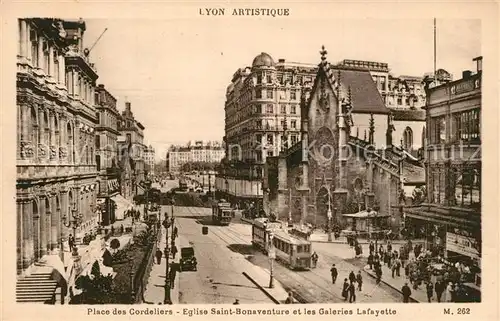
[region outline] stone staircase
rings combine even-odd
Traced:
[[[38,270],[29,275],[25,276],[19,276],[16,285],[16,301],[19,303],[49,303],[53,302],[55,295],[55,291],[57,286],[57,282],[51,279],[51,269],[36,269]]]

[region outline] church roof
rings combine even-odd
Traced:
[[[396,121],[425,121],[426,117],[425,111],[421,109],[391,109],[391,112],[394,117],[395,122]]]
[[[334,77],[338,77],[340,71],[340,82],[342,90],[347,92],[350,86],[352,97],[352,113],[362,113],[385,114],[389,114],[389,110],[385,105],[379,92],[368,70],[352,69],[354,68],[335,66],[331,65],[330,67],[333,71]]]

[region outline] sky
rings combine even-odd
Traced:
[[[227,24],[223,19],[197,20],[195,24],[192,19],[162,20],[88,19],[84,18],[87,28],[84,38],[84,46],[91,47],[104,29],[108,29],[90,53],[90,60],[95,63],[99,76],[98,83],[103,84],[118,100],[118,108],[123,111],[125,100],[131,101],[133,114],[145,127],[145,142],[156,148],[156,159],[164,159],[169,144],[184,144],[190,140],[214,140],[221,141],[224,134],[224,106],[226,89],[235,71],[239,68],[251,65],[253,58],[262,52],[269,53],[276,61],[281,58],[291,61],[318,64],[320,60],[320,49],[323,44],[328,52],[327,60],[332,63],[347,59],[369,60],[388,63],[393,75],[405,75],[420,76],[433,70],[433,19],[410,19],[388,20],[379,19],[339,20],[332,21],[322,19],[289,21],[275,20],[262,24],[258,20],[240,19]],[[437,19],[437,68],[442,68],[452,73],[455,79],[460,78],[463,70],[476,70],[472,58],[481,56],[481,20],[443,20]]]

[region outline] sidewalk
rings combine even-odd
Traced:
[[[166,261],[164,255],[159,266],[156,262],[156,258],[155,256],[153,264],[144,293],[144,304],[163,304],[164,299],[165,295],[165,283]],[[174,283],[174,289],[170,289],[170,295],[172,304],[179,304],[179,275],[176,275]],[[162,232],[160,238],[160,243],[159,247],[162,252],[165,247],[166,243],[165,234],[165,229],[166,228],[162,227]],[[175,263],[179,263],[177,258],[175,261],[169,258],[170,262],[174,261]],[[179,258],[180,254],[176,257]]]

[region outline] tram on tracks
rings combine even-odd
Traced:
[[[223,199],[221,199],[218,203],[213,205],[212,208],[212,220],[213,224],[225,226],[229,225],[232,219],[233,215],[233,209],[231,208],[231,204]]]
[[[279,222],[270,222],[264,218],[258,218],[253,221],[252,228],[252,245],[267,254],[273,247],[276,257],[276,259],[289,268],[295,270],[308,270],[311,266],[312,247],[310,240],[302,239],[290,234],[284,229],[282,229],[282,224]]]

